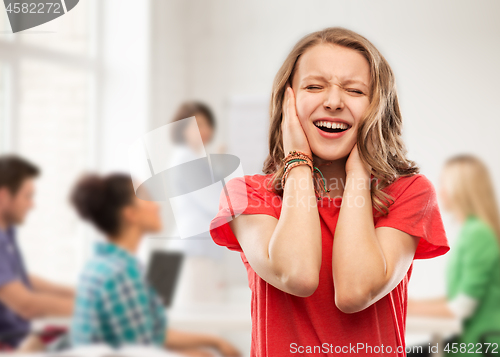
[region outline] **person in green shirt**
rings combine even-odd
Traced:
[[[462,333],[445,341],[444,355],[459,356],[489,356],[500,355],[500,223],[499,212],[491,179],[487,168],[483,162],[475,156],[463,154],[450,158],[442,171],[439,195],[443,205],[443,209],[451,213],[462,225],[455,244],[450,251],[449,259],[446,268],[446,296],[438,299],[415,300],[408,299],[408,314],[445,317],[458,317],[462,322]],[[408,352],[407,356],[427,356],[427,345],[424,345],[423,354]]]

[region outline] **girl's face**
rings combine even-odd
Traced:
[[[140,199],[134,195],[133,203],[127,207],[128,210],[126,218],[134,224],[138,225],[144,233],[154,232],[158,232],[162,230],[162,225],[159,206],[155,201],[144,200]]]
[[[298,60],[296,71],[292,80],[292,88],[295,94],[297,114],[309,143],[312,153],[321,158],[328,161],[344,158],[350,153],[356,142],[356,135],[362,117],[369,105],[370,95],[370,69],[368,61],[357,51],[332,44],[320,44],[308,49]],[[323,131],[314,124],[320,121],[337,121],[337,119],[348,124],[348,129],[335,137],[327,137],[332,135]]]
[[[211,126],[209,121],[204,114],[200,113],[195,114],[196,124],[194,121],[186,128],[185,135],[186,140],[191,147],[196,147],[198,142],[198,137],[201,136],[202,141],[204,146],[205,145],[210,142],[213,135],[213,129]]]

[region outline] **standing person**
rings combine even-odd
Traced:
[[[76,302],[70,335],[70,342],[72,346],[102,343],[115,347],[120,347],[127,344],[153,345],[173,349],[189,356],[213,356],[202,347],[216,348],[225,356],[240,356],[239,352],[227,341],[218,336],[184,332],[168,328],[164,309],[159,294],[146,282],[145,272],[135,255],[138,247],[145,234],[149,232],[157,232],[161,230],[161,222],[158,205],[153,201],[148,201],[136,198],[130,174],[111,174],[107,176],[88,175],[81,178],[75,186],[71,195],[71,201],[82,218],[89,221],[106,236],[106,242],[98,242],[95,247],[95,255],[87,262],[81,275],[77,290]]]
[[[190,217],[189,222],[190,227],[195,226],[200,233],[195,236],[179,239],[173,239],[169,241],[169,249],[177,250],[183,252],[185,257],[175,295],[175,304],[187,306],[202,302],[209,302],[220,303],[224,301],[224,295],[226,286],[224,258],[224,249],[213,242],[208,231],[208,223],[213,217],[213,209],[210,200],[194,198],[181,206],[178,202],[177,210]],[[172,155],[172,166],[181,165],[198,159],[206,148],[211,143],[216,127],[216,122],[213,112],[207,104],[197,101],[188,101],[181,104],[171,123],[195,116],[195,120],[185,120],[178,124],[177,129],[173,134],[173,140],[176,145]],[[210,166],[201,164],[191,168],[190,175],[200,178],[211,178]],[[171,182],[175,189],[185,192],[191,183],[185,175],[177,175]],[[218,148],[221,154],[222,148]]]
[[[218,213],[211,223],[211,236],[216,243],[239,252],[247,270],[252,296],[252,335],[251,356],[291,356],[299,354],[358,356],[362,355],[405,356],[405,333],[407,290],[414,259],[427,259],[445,254],[449,249],[433,185],[406,156],[406,150],[401,137],[402,123],[393,72],[385,59],[367,38],[345,28],[334,27],[308,34],[296,44],[275,77],[272,93],[269,155],[264,165],[264,174],[231,179],[222,193]]]
[[[33,198],[35,191],[34,179],[39,175],[40,171],[35,165],[16,155],[2,155],[0,159],[0,343],[8,348],[17,348],[23,339],[28,336],[30,329],[30,320],[47,316],[68,316],[72,313],[74,293],[73,289],[54,284],[34,275],[29,275],[26,271],[22,255],[19,249],[16,237],[16,226],[22,224],[29,211],[33,206]]]
[[[444,345],[448,344],[445,355],[466,356],[472,353],[476,356],[481,356],[488,346],[482,344],[481,337],[490,332],[497,333],[486,338],[484,342],[495,342],[500,346],[500,219],[494,188],[487,167],[480,159],[472,155],[464,154],[448,159],[442,171],[439,195],[445,210],[450,212],[461,225],[456,245],[451,251],[446,270],[446,297],[434,299],[409,300],[408,314],[441,317],[458,317],[462,322],[462,333],[447,340]],[[429,356],[425,344],[421,354],[414,353],[407,356]],[[492,352],[494,345],[488,349]]]

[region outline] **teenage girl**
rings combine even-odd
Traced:
[[[441,181],[439,193],[444,209],[452,214],[455,220],[462,225],[457,240],[449,258],[446,270],[446,297],[427,300],[409,300],[408,309],[409,314],[439,317],[458,317],[462,323],[462,333],[445,341],[445,355],[461,356],[478,355],[488,352],[494,355],[500,352],[500,217],[494,189],[487,167],[479,158],[468,154],[461,154],[448,159],[441,174]],[[429,356],[428,344],[424,344],[422,349],[411,349],[422,353],[409,353],[408,356]]]
[[[401,137],[402,121],[393,72],[384,57],[366,38],[348,29],[333,27],[307,35],[296,44],[275,77],[272,93],[269,155],[264,165],[264,174],[232,179],[227,183],[220,200],[220,210],[211,223],[211,236],[217,244],[239,251],[248,273],[249,285],[252,291],[252,333],[251,356],[341,355],[346,356],[405,356],[405,327],[408,285],[414,260],[444,255],[449,249],[433,185],[406,156],[406,150]]]

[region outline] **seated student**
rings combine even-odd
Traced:
[[[443,209],[451,213],[456,222],[460,223],[461,227],[446,267],[446,295],[439,298],[429,299],[408,299],[407,315],[459,318],[463,330],[458,334],[449,337],[443,344],[443,356],[484,356],[489,349],[490,355],[498,355],[498,348],[500,341],[500,216],[493,181],[486,165],[480,158],[470,154],[459,154],[448,159],[441,173],[441,183],[439,193],[443,205]],[[429,343],[408,348],[407,357],[430,356]]]
[[[68,316],[72,313],[74,294],[72,289],[53,284],[33,275],[27,274],[17,242],[15,226],[23,223],[26,215],[33,205],[34,185],[34,178],[39,175],[39,169],[24,159],[15,155],[2,155],[0,159],[0,344],[3,349],[15,349],[30,332],[30,324],[29,320],[45,316]]]
[[[105,343],[114,347],[119,347],[125,344],[144,344],[162,346],[192,356],[213,356],[202,347],[212,347],[217,349],[225,356],[240,356],[239,352],[230,344],[223,339],[215,336],[177,331],[166,328],[167,321],[161,300],[153,288],[147,283],[143,269],[135,256],[137,248],[145,233],[161,231],[161,222],[158,205],[153,201],[142,200],[136,197],[130,175],[122,174],[112,174],[107,176],[89,175],[82,177],[71,193],[71,200],[81,217],[91,222],[106,235],[106,242],[96,243],[95,254],[86,265],[79,281],[77,292],[74,315],[70,332],[71,346],[75,346],[96,343]]]

